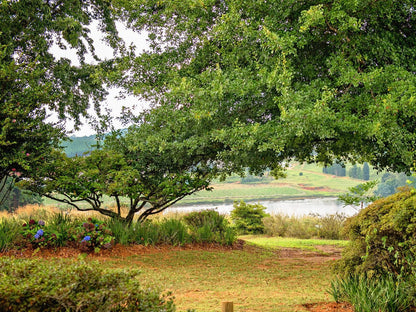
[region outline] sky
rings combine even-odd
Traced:
[[[131,108],[136,113],[138,113],[149,106],[147,103],[140,101],[137,97],[129,96],[123,99],[119,99],[118,96],[121,90],[113,88],[108,90],[109,94],[101,106],[103,112],[107,109],[111,110],[111,116],[114,117],[114,125],[116,129],[123,128],[123,125],[115,118],[120,117],[121,110],[123,106]],[[148,44],[146,40],[146,35],[140,35],[125,27],[119,22],[117,26],[120,35],[129,46],[132,42],[136,47],[136,52],[139,52],[148,47]],[[96,23],[92,23],[91,29],[91,36],[94,40],[95,51],[98,56],[103,59],[108,59],[112,57],[112,49],[102,41],[103,34],[98,31]],[[72,131],[71,136],[88,136],[94,134],[95,132],[85,119],[82,119],[83,124],[79,131],[74,131],[73,124],[70,120],[66,122],[66,131]],[[62,50],[56,45],[51,47],[50,52],[57,58],[65,57],[70,59],[73,65],[79,65],[75,51],[70,49]],[[47,121],[57,121],[56,115],[52,114]],[[93,107],[88,112],[89,115],[96,116]],[[94,62],[92,56],[86,57],[87,62]]]

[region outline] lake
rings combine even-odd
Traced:
[[[266,207],[266,212],[272,214],[285,214],[291,216],[303,216],[311,214],[328,215],[339,213],[343,213],[348,216],[351,216],[357,213],[357,209],[350,206],[344,207],[342,203],[337,200],[337,198],[311,198],[307,199],[264,201],[246,202],[249,203],[259,203]],[[210,209],[214,209],[223,214],[229,214],[233,208],[233,204],[202,204],[204,205],[184,206],[176,206],[172,208],[168,208],[165,212],[186,212]]]

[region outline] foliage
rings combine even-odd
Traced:
[[[81,117],[87,117],[87,109],[93,104],[100,118],[99,102],[103,100],[106,94],[104,83],[112,83],[104,77],[114,74],[112,61],[101,61],[95,52],[89,29],[93,20],[97,22],[109,46],[120,57],[124,50],[122,41],[118,38],[115,23],[116,18],[109,2],[100,0],[84,1],[68,1],[62,2],[39,0],[29,1],[21,0],[19,1],[2,1],[0,7],[0,127],[0,181],[7,177],[11,177],[16,180],[29,176],[41,166],[52,149],[58,147],[61,140],[65,135],[64,126],[66,119],[73,119],[77,128],[80,124]],[[79,64],[73,64],[67,57],[55,58],[51,51],[53,44],[64,50],[71,49],[77,53]],[[56,115],[60,121],[55,123],[46,121],[50,114]],[[95,65],[87,64],[85,58],[88,53],[94,58]]]
[[[83,262],[73,263],[57,262],[44,262],[37,260],[18,260],[7,258],[0,258],[0,273],[2,280],[0,287],[0,310],[5,311],[121,311],[166,312],[176,310],[171,297],[161,295],[158,291],[148,288],[143,288],[137,278],[138,272],[133,270],[105,270],[97,263],[88,264]]]
[[[347,302],[351,304],[356,312],[371,312],[375,311],[384,312],[403,312],[408,311],[415,303],[413,286],[408,281],[398,280],[394,277],[390,275],[385,275],[378,278],[369,278],[365,276],[354,275],[342,279],[338,278],[332,281],[330,290],[328,291],[334,298],[336,302]]]
[[[312,238],[333,239],[343,239],[344,237],[342,231],[346,217],[344,214],[337,213],[332,215],[312,215],[300,217],[284,215],[282,214],[273,214],[264,218],[263,220],[264,226],[264,233],[270,236],[290,237],[308,239]]]
[[[370,171],[369,166],[367,162],[366,161],[363,165],[363,170],[362,168],[363,174],[363,180],[368,181],[370,178]]]
[[[21,230],[20,226],[14,219],[10,218],[1,218],[0,221],[0,252],[1,252],[5,251],[14,247],[14,244],[16,240],[16,238]]]
[[[416,155],[414,114],[416,110],[415,89],[416,34],[414,30],[416,18],[413,1],[333,0],[323,2],[290,0],[281,2],[231,0],[194,2],[132,1],[119,0],[115,2],[115,9],[126,18],[130,27],[138,31],[147,30],[150,48],[132,61],[134,67],[125,79],[131,91],[152,103],[166,116],[165,124],[182,123],[195,131],[206,131],[203,142],[210,142],[217,153],[209,157],[221,160],[230,170],[238,171],[248,165],[254,172],[271,168],[276,175],[288,159],[329,164],[334,160],[368,162],[377,169],[408,171]]]
[[[376,201],[360,211],[357,215],[348,220],[345,230],[351,242],[344,252],[335,269],[346,274],[364,273],[370,276],[376,275],[376,276],[388,273],[406,277],[414,273],[414,267],[416,256],[415,243],[416,197],[416,192],[410,188],[406,188],[393,195]]]
[[[238,202],[236,200],[233,205],[234,208],[231,212],[231,219],[233,222],[234,226],[239,234],[260,234],[264,232],[263,218],[269,215],[265,212],[266,208],[260,204],[248,204],[243,201]]]
[[[382,175],[380,183],[377,185],[377,189],[374,192],[375,195],[382,197],[386,197],[395,193],[396,193],[398,188],[408,185],[415,187],[416,177],[407,175],[404,173],[395,173],[387,172]]]
[[[208,189],[210,181],[219,175],[222,170],[219,163],[211,161],[205,156],[199,141],[193,141],[198,136],[190,130],[184,132],[180,129],[162,128],[155,132],[152,126],[143,122],[140,126],[132,126],[126,132],[116,131],[106,136],[101,148],[91,151],[88,155],[69,158],[63,152],[55,151],[45,158],[48,162],[34,174],[30,180],[21,181],[23,186],[33,191],[72,206],[81,211],[96,211],[112,218],[117,218],[131,223],[135,214],[141,222],[150,216],[161,212],[181,199],[198,191]],[[103,204],[103,195],[110,196],[116,205],[116,212]],[[127,211],[123,216],[123,207]],[[128,200],[123,203],[124,197]]]
[[[23,223],[21,233],[22,238],[23,236],[23,241],[30,243],[34,249],[41,247],[53,247],[57,246],[58,237],[57,233],[55,233],[45,228],[45,220],[38,220],[30,219],[27,223]]]
[[[345,164],[333,163],[331,166],[323,168],[323,173],[328,174],[336,175],[341,177],[346,176],[346,171]]]
[[[20,206],[23,206],[29,204],[38,204],[42,203],[42,198],[38,195],[26,190],[22,190],[14,184],[14,180],[10,177],[6,177],[0,183],[0,210],[6,210],[12,212]]]
[[[373,194],[373,189],[377,186],[378,182],[377,180],[365,182],[354,187],[349,188],[349,193],[343,194],[338,197],[338,201],[339,200],[346,206],[350,205],[355,206],[359,206],[362,210],[365,204],[370,203],[378,199],[379,197]]]
[[[227,219],[217,211],[213,210],[204,210],[192,212],[184,216],[183,221],[189,226],[191,234],[194,238],[196,242],[210,242],[208,243],[216,242],[231,245],[236,241],[236,236]]]
[[[110,249],[115,243],[114,237],[110,228],[103,222],[98,220],[94,220],[90,218],[85,222],[72,229],[72,237],[74,241],[78,243],[79,248],[84,251],[90,251],[99,252],[101,248]]]

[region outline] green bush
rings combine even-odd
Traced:
[[[328,292],[333,296],[335,301],[340,302],[347,302],[351,304],[356,312],[402,312],[409,311],[414,303],[414,296],[413,285],[403,280],[398,279],[391,275],[384,275],[377,278],[370,278],[363,275],[356,275],[336,279],[332,281],[330,290]]]
[[[347,234],[351,241],[350,245],[346,248],[341,259],[336,265],[336,270],[347,274],[364,273],[370,276],[375,275],[393,274],[402,276],[406,276],[414,274],[416,260],[416,193],[414,189],[406,188],[390,196],[376,201],[361,211],[355,216],[347,220],[345,229]]]
[[[21,235],[19,238],[19,244],[22,245],[29,243],[31,244],[33,248],[46,247],[58,247],[58,236],[56,232],[52,232],[46,225],[45,220],[38,220],[30,219],[27,223],[23,223],[21,231]]]
[[[220,215],[218,211],[212,210],[203,210],[189,213],[183,217],[184,222],[188,225],[193,240],[200,243],[211,243],[215,242],[228,245],[232,245],[236,240],[236,236],[233,230],[230,226],[228,221],[224,215]]]
[[[237,202],[235,201],[233,205],[234,208],[231,212],[231,218],[238,233],[241,234],[260,234],[264,233],[264,229],[263,218],[269,215],[265,212],[266,208],[260,204],[248,204],[243,201]]]
[[[183,245],[190,242],[190,237],[188,233],[187,229],[184,223],[179,220],[173,219],[164,219],[160,224],[160,243],[172,245]]]
[[[206,226],[210,228],[212,232],[224,232],[227,226],[227,224],[224,216],[219,214],[217,210],[208,209],[210,210],[205,210],[192,212],[184,216],[183,219],[188,226],[190,227],[191,231],[195,231],[199,228]]]
[[[99,250],[103,248],[108,249],[112,247],[115,243],[115,239],[111,230],[106,224],[101,221],[90,218],[85,222],[72,229],[73,239],[77,244],[80,249],[84,251],[92,251],[99,252]]]
[[[0,258],[0,274],[2,282],[0,284],[0,311],[27,311],[32,312],[39,311],[48,312],[97,311],[108,312],[119,311],[166,312],[175,311],[175,307],[171,297],[162,295],[156,290],[141,287],[137,279],[138,271],[114,270],[110,271],[101,269],[99,263],[88,264],[81,262],[70,264],[66,262],[55,262],[36,260],[16,260],[8,258]]]

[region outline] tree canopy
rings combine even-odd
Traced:
[[[115,6],[132,27],[138,31],[146,30],[149,35],[150,49],[133,60],[128,84],[131,91],[160,106],[185,112],[182,118],[186,123],[197,124],[208,133],[213,147],[217,143],[219,158],[226,162],[246,165],[252,168],[276,167],[288,159],[332,163],[333,159],[368,162],[377,168],[408,172],[415,157],[415,126],[416,103],[415,99],[416,47],[416,12],[412,1],[337,0],[319,1],[237,1],[165,1],[117,0]]]
[[[161,212],[181,199],[200,190],[208,189],[211,181],[223,173],[227,174],[229,169],[220,162],[210,160],[215,157],[216,150],[204,141],[204,136],[191,127],[178,121],[175,128],[163,125],[166,118],[161,109],[156,109],[149,113],[142,114],[140,125],[131,126],[127,131],[115,131],[107,135],[99,148],[83,156],[68,157],[59,150],[47,156],[43,166],[31,174],[31,178],[21,182],[25,187],[35,192],[67,204],[81,211],[94,210],[110,217],[131,222],[136,214],[141,222],[150,216]],[[105,196],[109,197],[114,202],[110,205]]]
[[[5,182],[7,177],[20,178],[25,176],[30,169],[38,167],[52,148],[57,146],[64,133],[62,122],[49,123],[45,121],[50,112],[56,113],[61,121],[71,117],[79,126],[81,116],[86,116],[88,107],[93,102],[98,111],[100,102],[106,94],[101,74],[104,69],[111,69],[111,61],[102,62],[97,58],[88,26],[94,20],[98,22],[100,30],[106,34],[106,42],[116,51],[120,51],[124,48],[118,37],[111,2],[99,0],[77,1],[18,0],[20,1],[1,1],[0,6],[0,173],[0,182]],[[55,44],[64,49],[72,48],[77,52],[80,65],[73,65],[68,58],[55,58],[50,49]],[[96,65],[86,64],[85,57],[88,53],[96,58]]]

